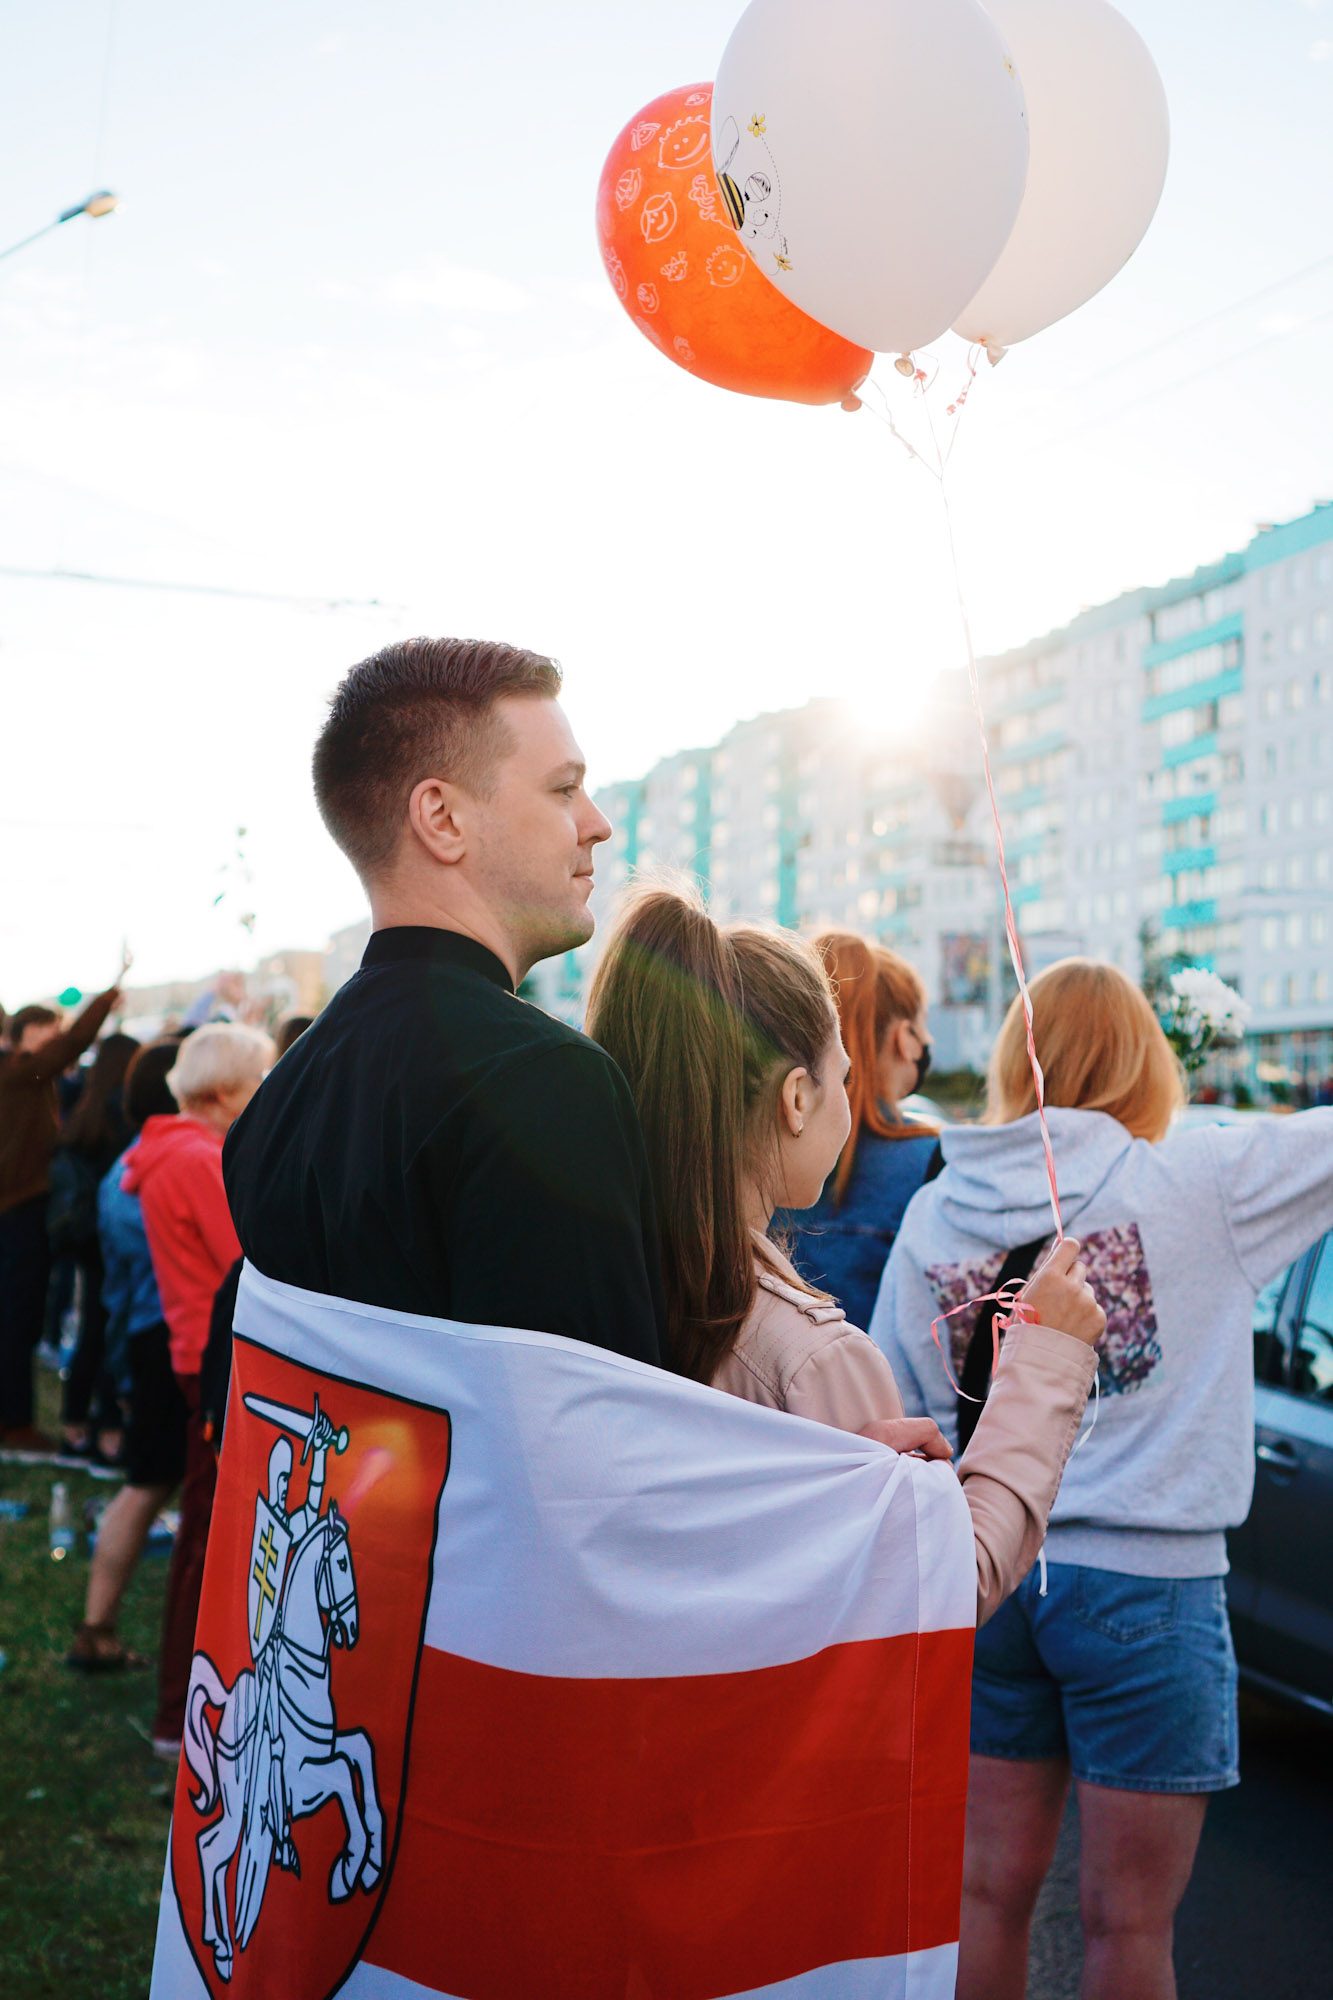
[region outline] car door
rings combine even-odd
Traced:
[[[1252,1517],[1258,1529],[1260,1577],[1257,1605],[1254,1666],[1291,1689],[1324,1704],[1333,1705],[1333,1239],[1330,1235],[1317,1247],[1296,1307],[1293,1337],[1281,1386],[1256,1388],[1256,1498]]]
[[[1255,1303],[1253,1317],[1256,1419],[1265,1411],[1274,1387],[1285,1382],[1297,1311],[1304,1291],[1311,1253],[1306,1253],[1260,1291]],[[1228,1553],[1231,1567],[1227,1579],[1228,1608],[1238,1657],[1243,1665],[1258,1667],[1257,1650],[1262,1650],[1257,1623],[1259,1589],[1262,1571],[1262,1543],[1268,1493],[1256,1477],[1255,1494],[1247,1521],[1227,1533]]]

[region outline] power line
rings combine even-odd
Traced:
[[[220,585],[122,577],[65,568],[32,568],[0,564],[0,576],[29,580],[69,581],[122,588],[234,599],[320,610],[374,609],[397,612],[405,607],[376,598],[358,599],[274,593]]]
[[[1277,343],[1308,331],[1333,318],[1333,306],[1325,311],[1271,334],[1235,353],[1217,358],[1186,375],[1155,387],[1099,416],[1092,417],[1044,443],[1061,442],[1113,420],[1163,396],[1185,389],[1212,374],[1246,360]]]
[[[1116,371],[1147,359],[1176,343],[1250,306],[1299,281],[1333,265],[1333,253],[1329,253],[1314,262],[1212,312],[1140,350],[1118,358],[1079,383],[1072,385],[1073,392],[1078,393]]]

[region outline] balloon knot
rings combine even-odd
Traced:
[[[849,392],[841,401],[840,407],[846,412],[855,412],[863,407],[862,399],[853,392]]]
[[[1007,352],[1007,348],[996,339],[987,339],[982,344],[992,367],[997,366]]]
[[[902,376],[909,378],[913,377],[917,371],[913,360],[910,355],[902,354],[897,357],[893,364],[896,371]]]

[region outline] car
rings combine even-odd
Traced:
[[[1255,1495],[1247,1522],[1227,1535],[1232,1569],[1226,1583],[1232,1630],[1242,1678],[1266,1691],[1333,1719],[1333,1235],[1331,1231],[1258,1295],[1254,1319],[1256,1431]]]

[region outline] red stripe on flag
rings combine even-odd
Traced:
[[[429,1649],[422,1656],[401,1844],[384,1905],[365,1949],[369,1961],[463,2000],[712,2000],[845,1960],[889,1956],[958,1939],[972,1631],[900,1636],[833,1647],[807,1660],[748,1672],[661,1679],[572,1679],[513,1673]]]

